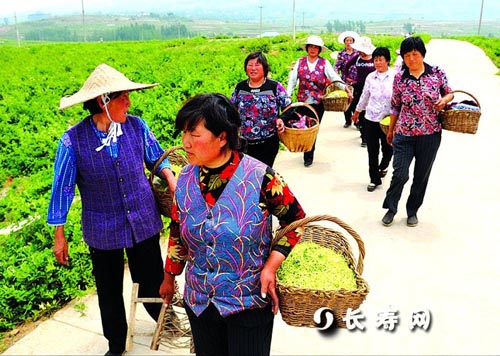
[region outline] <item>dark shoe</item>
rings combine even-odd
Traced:
[[[388,226],[392,225],[394,219],[395,213],[391,212],[393,211],[388,210],[382,219],[382,222],[384,226]]]
[[[387,169],[383,170],[381,170],[379,171],[379,175],[382,179],[383,178],[385,177],[387,173]]]
[[[307,167],[311,166],[313,162],[312,160],[305,160],[304,162],[304,166]]]
[[[120,356],[125,354],[125,351],[124,351],[120,353],[116,353],[112,352],[109,350],[103,355],[106,356]]]
[[[361,147],[366,147],[367,146],[366,142],[362,141],[364,142],[361,142]]]
[[[379,184],[369,183],[367,187],[367,191],[369,192],[373,192]]]
[[[418,219],[416,215],[412,215],[407,218],[407,226],[412,227],[414,227],[418,225]]]
[[[348,128],[352,125],[349,123],[345,123],[343,127],[346,128]]]

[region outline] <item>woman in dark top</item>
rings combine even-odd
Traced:
[[[241,136],[247,140],[246,153],[255,158],[272,167],[279,150],[279,143],[278,132],[284,130],[284,126],[283,122],[279,117],[280,112],[287,106],[291,104],[291,100],[282,84],[274,80],[267,78],[269,71],[269,66],[266,58],[262,52],[258,51],[249,54],[245,60],[244,66],[248,79],[240,82],[236,86],[231,97],[231,102],[238,108],[242,121]]]
[[[363,36],[359,40],[352,44],[352,47],[358,51],[359,55],[350,60],[345,67],[345,71],[347,74],[352,66],[356,66],[356,75],[355,79],[346,78],[348,84],[352,85],[354,89],[353,100],[349,106],[348,111],[352,110],[354,112],[361,96],[366,78],[370,72],[376,71],[373,62],[372,54],[375,49],[369,37]],[[361,146],[366,148],[366,142],[364,134],[363,125],[365,119],[364,117],[365,113],[363,110],[359,115],[357,126],[359,128],[361,135]]]

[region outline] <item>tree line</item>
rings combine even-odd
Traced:
[[[197,34],[189,31],[187,27],[183,24],[177,24],[157,26],[152,24],[142,24],[134,23],[127,26],[111,27],[102,27],[87,30],[85,35],[87,41],[93,42],[106,41],[136,41],[159,40],[164,40],[193,37]],[[24,39],[30,41],[65,42],[75,42],[84,41],[82,30],[69,26],[67,27],[53,27],[39,28],[35,30],[27,30],[24,34]]]

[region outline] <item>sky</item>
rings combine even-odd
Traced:
[[[284,16],[291,17],[293,0],[247,0],[243,1],[229,0],[0,0],[0,18],[13,18],[15,14],[20,19],[28,15],[40,12],[54,15],[71,14],[81,14],[83,1],[85,14],[99,13],[116,14],[125,13],[149,12],[166,13],[170,12],[180,16],[189,16],[199,18],[205,15],[210,17],[226,15],[239,16],[243,19],[254,18],[259,18],[261,5],[263,13],[263,21],[270,21],[274,17]],[[492,0],[374,0],[295,0],[295,8],[297,19],[304,14],[310,18],[319,17],[342,20],[346,18],[356,20],[366,20],[415,19],[438,20],[442,19],[459,20],[471,20],[478,19],[483,2],[483,19],[500,20],[500,1]]]

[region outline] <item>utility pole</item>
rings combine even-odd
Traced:
[[[20,47],[21,46],[20,41],[20,36],[18,28],[17,19],[17,13],[14,14],[15,22],[16,35],[18,47]]]
[[[295,0],[293,0],[292,19],[292,24],[293,32],[292,30],[293,36],[293,40],[297,39],[296,38],[295,27]]]
[[[263,6],[259,6],[260,10],[260,22],[259,37],[262,37],[262,10]]]
[[[484,0],[481,0],[481,7],[479,20],[478,31],[478,35],[480,35],[481,29],[482,18],[483,10]]]
[[[84,0],[81,0],[82,16],[83,34],[83,35],[84,42],[87,42],[87,38],[85,22],[85,17],[84,4]]]
[[[304,17],[305,12],[302,12],[302,30],[304,31],[305,28]]]

